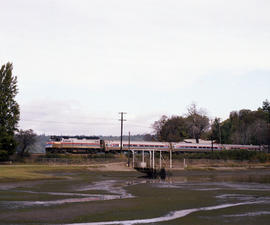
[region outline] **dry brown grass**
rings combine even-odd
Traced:
[[[35,180],[50,179],[54,179],[61,178],[50,173],[50,172],[63,171],[77,170],[82,169],[83,166],[75,165],[77,166],[71,165],[73,166],[53,165],[1,165],[0,168],[0,182],[6,181],[21,180]]]

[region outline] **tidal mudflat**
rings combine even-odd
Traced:
[[[181,224],[185,225],[198,224],[228,224],[232,225],[237,224],[269,224],[270,218],[270,169],[259,170],[227,171],[175,171],[165,180],[143,178],[141,173],[130,171],[115,172],[105,171],[95,171],[84,168],[79,170],[65,171],[57,171],[57,179],[47,179],[31,181],[9,181],[0,183],[0,224],[71,224],[75,225],[106,224]],[[51,169],[48,174],[53,177]]]

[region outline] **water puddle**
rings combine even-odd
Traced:
[[[99,201],[119,199],[130,198],[135,197],[128,192],[123,188],[132,184],[124,182],[120,182],[115,180],[107,180],[105,181],[95,182],[95,183],[78,188],[74,188],[74,190],[79,191],[97,190],[100,191],[106,191],[110,194],[91,194],[79,193],[57,192],[42,192],[22,190],[14,190],[14,192],[18,192],[36,194],[42,194],[58,196],[69,196],[74,198],[61,199],[57,200],[39,201],[1,201],[0,205],[2,205],[7,208],[18,208],[23,207],[40,206],[44,206],[59,205],[69,203],[78,203],[95,201]]]
[[[180,183],[159,183],[155,185],[156,187],[163,188],[170,188],[185,189],[201,191],[225,190],[238,190],[259,191],[270,191],[270,185],[268,184],[254,183],[240,183],[220,182],[221,183],[215,182],[209,182],[202,183],[192,182],[187,183],[183,182],[178,182]]]
[[[69,203],[78,203],[96,201],[101,201],[119,199],[120,199],[124,198],[120,195],[105,195],[99,194],[101,195],[95,194],[80,194],[64,193],[60,193],[59,195],[69,196],[81,196],[81,198],[71,198],[55,200],[45,201],[2,201],[1,200],[0,205],[2,205],[6,208],[18,208],[22,207],[41,206],[47,206],[64,204]],[[58,195],[58,194],[56,193],[49,193],[47,194]]]
[[[243,194],[224,194],[216,196],[216,198],[225,200],[229,200],[246,201],[260,201],[266,203],[264,204],[269,204],[270,202],[270,197],[262,196],[245,195]]]
[[[107,180],[103,181],[95,182],[89,185],[74,189],[77,191],[81,191],[98,190],[107,191],[108,193],[115,194],[122,196],[122,198],[128,198],[133,197],[131,194],[127,193],[127,191],[123,188],[127,186],[128,186],[125,182],[120,183],[119,181],[115,180]]]
[[[99,222],[81,223],[65,224],[68,225],[110,225],[117,224],[124,225],[143,224],[151,223],[164,222],[173,220],[178,219],[185,216],[195,212],[202,211],[209,211],[214,210],[221,209],[243,205],[249,205],[262,203],[262,201],[256,201],[254,202],[246,202],[230,204],[225,204],[214,206],[189,209],[174,211],[162,217],[153,218],[147,219],[129,220],[121,221],[117,221]]]
[[[92,195],[94,196],[83,198],[73,198],[56,200],[46,201],[2,201],[1,204],[2,204],[7,208],[17,208],[22,207],[41,206],[45,206],[58,205],[68,203],[78,203],[94,201],[109,200],[117,199],[121,198],[120,196],[112,195]]]
[[[222,217],[251,217],[265,215],[270,215],[270,211],[260,211],[258,212],[251,212],[239,214],[225,215]]]

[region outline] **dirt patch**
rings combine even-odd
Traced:
[[[128,165],[124,162],[119,162],[115,163],[110,163],[98,164],[90,166],[86,169],[90,170],[105,171],[136,171],[132,168],[127,166]]]

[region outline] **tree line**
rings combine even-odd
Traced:
[[[198,144],[199,140],[204,133],[206,132],[209,127],[209,119],[206,114],[204,110],[197,108],[196,104],[192,104],[188,107],[188,111],[186,116],[176,116],[168,117],[164,115],[157,121],[154,122],[153,127],[155,134],[148,138],[159,141],[178,142],[191,137],[195,139]]]
[[[256,110],[252,111],[253,110],[244,109],[237,111],[232,111],[229,116],[229,118],[222,122],[221,122],[219,118],[215,119],[211,127],[211,133],[214,139],[217,143],[234,144],[238,144],[251,145],[249,144],[258,145],[269,145],[270,141],[270,104],[268,100],[265,100],[262,105],[262,107],[260,107]]]
[[[171,142],[179,142],[185,140],[183,139],[191,138],[195,139],[198,144],[200,139],[212,140],[217,143],[225,144],[262,145],[269,145],[270,141],[270,104],[268,100],[265,100],[260,108],[254,111],[248,109],[244,109],[237,111],[232,111],[229,116],[229,118],[223,121],[219,118],[215,118],[212,122],[205,111],[197,108],[196,104],[192,104],[188,107],[187,114],[183,116],[173,116],[169,117],[164,115],[157,121],[156,120],[153,125],[154,135],[149,134],[145,135],[145,140],[151,140]]]

